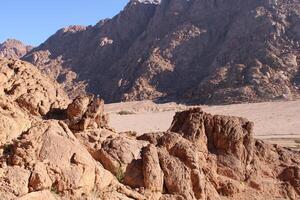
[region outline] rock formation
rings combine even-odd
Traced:
[[[57,83],[41,74],[40,71],[30,64],[19,60],[9,60],[4,58],[0,58],[0,130],[1,134],[0,145],[15,138],[20,134],[30,128],[35,119],[34,118],[38,116],[45,116],[50,110],[57,109],[61,109],[67,106],[69,102],[68,98],[66,94]]]
[[[22,57],[27,54],[27,53],[33,49],[33,47],[28,45],[26,45],[19,41],[14,39],[9,39],[0,44],[0,57],[10,58],[13,59],[17,59]]]
[[[57,199],[66,200],[74,199],[129,200],[216,200],[239,199],[287,199],[296,200],[300,198],[300,152],[274,145],[267,144],[253,138],[253,123],[243,118],[207,114],[199,108],[195,108],[177,113],[168,131],[157,133],[148,133],[138,136],[134,132],[116,133],[113,129],[108,127],[107,118],[103,109],[103,100],[90,95],[80,95],[71,102],[55,81],[45,77],[30,64],[17,60],[0,59],[0,74],[2,83],[0,87],[0,139],[0,198],[7,200]]]
[[[152,99],[156,100],[181,101],[196,103],[220,103],[247,102],[282,99],[292,99],[298,96],[300,84],[299,59],[300,17],[299,0],[234,0],[230,1],[178,0],[147,1],[131,0],[122,12],[110,20],[103,20],[94,26],[72,26],[60,30],[46,41],[27,55],[22,58],[31,62],[64,85],[70,94],[75,94],[86,86],[88,91],[102,96],[108,102]]]

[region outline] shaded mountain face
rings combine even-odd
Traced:
[[[109,20],[103,20],[94,26],[83,27],[79,26],[73,26],[62,29],[52,36],[44,43],[22,58],[31,62],[62,83],[70,94],[78,93],[86,87],[87,91],[99,94],[108,102],[152,99],[159,100],[172,100],[196,103],[234,103],[238,102],[271,100],[283,98],[291,99],[299,95],[300,77],[299,64],[300,52],[300,0],[217,0],[213,1],[201,0],[188,0],[137,1],[131,1],[121,13]]]
[[[34,47],[27,45],[23,44],[22,42],[14,39],[9,39],[2,43],[0,43],[0,57],[3,57],[17,59],[23,56],[29,52]]]

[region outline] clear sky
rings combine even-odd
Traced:
[[[94,25],[101,19],[110,18],[122,10],[129,0],[1,0],[0,19],[0,43],[9,38],[14,38],[23,41],[24,43],[36,46],[43,42],[60,28],[70,25]]]

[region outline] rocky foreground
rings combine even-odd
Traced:
[[[16,199],[20,200],[61,199],[121,199],[186,200],[203,199],[211,200],[236,199],[300,199],[300,153],[274,145],[270,145],[258,140],[253,139],[253,123],[243,118],[213,115],[208,114],[197,108],[177,113],[168,131],[157,133],[147,133],[137,137],[134,132],[117,133],[107,125],[108,117],[103,111],[104,101],[89,95],[81,95],[71,102],[57,83],[43,75],[31,65],[21,61],[0,59],[0,132],[1,136],[0,185],[0,197],[5,200]]]

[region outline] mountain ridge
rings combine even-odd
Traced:
[[[252,102],[281,99],[293,99],[299,96],[299,40],[300,36],[299,0],[284,1],[252,0],[242,1],[238,0],[226,1],[217,0],[213,2],[199,1],[164,0],[159,3],[144,1],[130,1],[123,11],[112,19],[103,20],[94,26],[81,27],[73,26],[61,30],[52,36],[44,43],[22,58],[36,65],[63,83],[67,82],[69,92],[72,93],[72,85],[79,82],[85,85],[88,92],[99,94],[108,102],[144,100],[180,101],[194,103],[225,103]]]
[[[0,57],[3,57],[17,59],[22,57],[34,48],[32,46],[23,44],[21,41],[14,39],[8,39],[2,43],[0,43]]]

